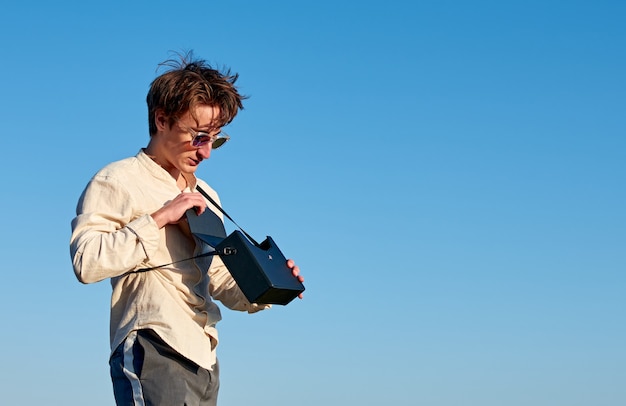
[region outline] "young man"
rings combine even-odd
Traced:
[[[115,398],[118,405],[215,405],[219,386],[218,365],[215,351],[218,343],[216,324],[221,318],[220,311],[211,298],[221,301],[227,308],[253,313],[270,306],[248,302],[217,255],[186,260],[206,251],[206,247],[191,234],[184,212],[193,207],[199,215],[207,209],[222,217],[213,206],[209,209],[203,196],[195,190],[198,185],[219,203],[216,193],[194,174],[199,164],[229,138],[220,130],[235,118],[242,106],[242,97],[234,86],[237,76],[211,68],[202,60],[182,61],[176,64],[168,62],[171,70],[154,79],[147,97],[150,141],[136,156],[109,164],[92,178],[80,198],[72,225],[70,248],[75,273],[80,282],[91,283],[110,278],[112,285],[110,338],[112,351],[110,363]],[[288,265],[299,280],[304,280],[292,260],[288,260]]]

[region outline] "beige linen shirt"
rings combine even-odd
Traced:
[[[192,236],[186,221],[159,229],[151,214],[181,193],[172,177],[141,150],[136,156],[107,165],[92,178],[80,198],[77,207],[77,216],[73,219],[70,248],[75,274],[81,283],[91,283],[110,278],[112,287],[110,327],[111,351],[115,350],[131,331],[146,328],[152,329],[168,344],[180,354],[204,368],[211,370],[216,361],[215,349],[218,341],[216,324],[221,318],[220,310],[211,298],[215,298],[231,309],[253,313],[270,306],[251,304],[245,297],[218,256],[212,256],[178,262],[212,249]],[[193,191],[197,183],[219,203],[217,194],[203,181],[192,176],[188,181]],[[175,264],[145,271],[138,271],[171,263]],[[221,219],[221,214],[209,204]]]

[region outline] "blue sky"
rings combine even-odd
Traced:
[[[286,255],[297,260],[306,278],[306,299],[253,316],[224,310],[219,353],[222,370],[221,405],[298,405],[577,406],[612,406],[626,403],[626,297],[626,191],[626,109],[625,4],[617,1],[485,1],[290,2],[269,0],[230,2],[24,2],[3,5],[0,20],[3,149],[4,283],[0,299],[2,323],[0,389],[3,404],[40,405],[113,405],[108,370],[109,282],[81,286],[72,275],[68,244],[75,203],[89,178],[104,164],[135,154],[148,140],[145,93],[170,51],[193,50],[197,56],[240,73],[239,88],[250,97],[244,110],[228,128],[233,140],[200,168],[197,174],[219,191],[225,209],[253,236],[272,235]]]

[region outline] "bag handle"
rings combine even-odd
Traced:
[[[214,199],[209,196],[199,185],[196,185],[196,190],[200,193],[214,206],[226,217],[236,226],[242,231],[242,232],[256,247],[261,248],[260,244],[252,237],[240,226],[225,212],[221,206],[217,204]]]

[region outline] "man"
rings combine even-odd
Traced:
[[[147,96],[150,137],[149,145],[133,157],[109,164],[93,177],[81,196],[77,206],[77,217],[73,220],[70,247],[75,274],[81,283],[91,283],[110,278],[112,285],[110,340],[112,351],[110,366],[115,398],[118,405],[215,405],[219,386],[219,371],[215,350],[218,343],[216,324],[221,318],[220,311],[211,298],[221,301],[227,308],[253,313],[269,307],[248,302],[217,255],[189,259],[207,250],[191,233],[184,213],[193,207],[199,215],[208,209],[206,200],[197,190],[198,185],[219,203],[216,193],[194,174],[199,164],[229,138],[220,129],[233,120],[242,106],[242,97],[234,85],[238,76],[211,68],[202,60],[183,60],[178,63],[166,62],[171,69],[154,80]],[[286,264],[300,281],[299,268],[289,259]]]

